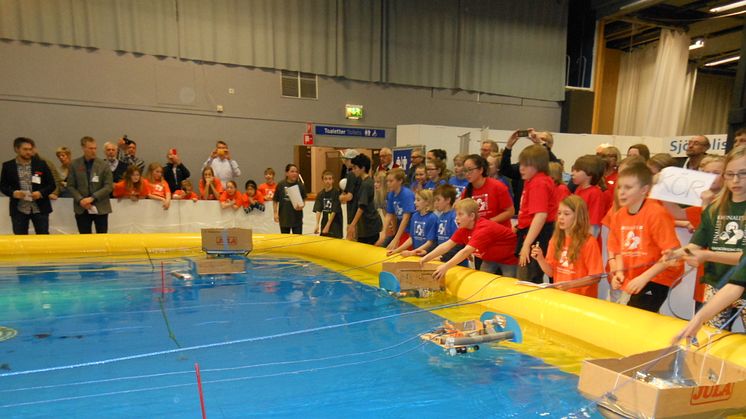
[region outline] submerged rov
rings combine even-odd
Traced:
[[[522,343],[522,333],[517,321],[508,315],[484,312],[479,320],[474,319],[465,322],[455,323],[446,320],[442,326],[431,332],[421,335],[422,339],[432,342],[442,347],[450,355],[462,354],[479,350],[479,344],[508,340],[518,343]]]

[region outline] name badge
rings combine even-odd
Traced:
[[[32,183],[37,184],[41,184],[41,176],[34,174],[31,179]]]
[[[98,183],[99,181],[99,177],[98,175],[94,175],[93,177],[92,175],[91,182],[94,183]]]

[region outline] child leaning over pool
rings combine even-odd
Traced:
[[[245,184],[244,188],[246,192],[244,196],[243,206],[244,210],[247,214],[255,209],[264,213],[265,209],[265,198],[263,194],[259,191],[256,182],[253,180],[248,180]]]
[[[323,188],[317,195],[315,201],[313,210],[316,214],[316,227],[314,233],[324,236],[339,238],[343,238],[342,213],[341,204],[339,199],[340,191],[334,187],[334,177],[331,171],[325,170],[322,175]]]
[[[394,249],[387,251],[387,256],[399,253],[406,257],[418,254],[418,252],[426,252],[437,242],[437,231],[438,217],[432,212],[433,194],[431,190],[424,189],[419,191],[415,195],[415,206],[416,212],[412,214],[409,226],[409,233],[410,237],[403,243]],[[410,246],[414,249],[410,251],[408,250]]]
[[[576,280],[592,275],[598,275],[604,273],[601,253],[596,238],[592,236],[588,210],[584,200],[576,195],[570,195],[563,199],[559,205],[557,220],[553,235],[549,242],[546,259],[539,246],[533,246],[531,255],[539,264],[545,274],[552,278],[555,284]],[[570,292],[595,298],[598,298],[598,280],[589,285],[567,289]]]
[[[437,245],[443,244],[451,238],[458,228],[456,221],[456,212],[452,207],[458,195],[457,189],[451,185],[439,185],[434,192],[434,209],[440,213],[438,218],[437,237]],[[465,247],[462,245],[458,245],[441,256],[440,260],[444,262],[448,261]],[[461,266],[468,267],[468,259],[465,259],[458,264]],[[424,252],[418,255],[423,256]]]
[[[422,258],[420,262],[423,266],[427,262],[445,254],[459,244],[466,246],[443,265],[438,266],[433,274],[436,279],[443,277],[450,268],[458,264],[473,254],[482,259],[481,271],[492,273],[499,273],[505,276],[515,276],[516,266],[518,261],[514,253],[517,240],[516,235],[511,229],[501,224],[495,223],[479,216],[479,205],[472,198],[466,198],[459,201],[454,205],[456,212],[456,221],[459,227],[450,239]]]

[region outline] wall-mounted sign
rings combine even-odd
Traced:
[[[363,119],[363,105],[357,105],[345,104],[345,118],[352,120],[358,120]]]
[[[361,128],[315,125],[315,135],[336,136],[348,136],[357,137],[380,138],[385,138],[386,132],[384,129]]]

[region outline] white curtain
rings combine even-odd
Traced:
[[[723,133],[727,132],[728,128],[727,118],[730,107],[734,85],[734,77],[699,73],[688,113],[681,135],[689,135]]]
[[[688,48],[690,40],[687,34],[664,29],[659,42],[623,55],[621,62],[615,115],[614,134],[619,135],[654,136],[662,137],[677,135],[688,106],[687,73]]]

